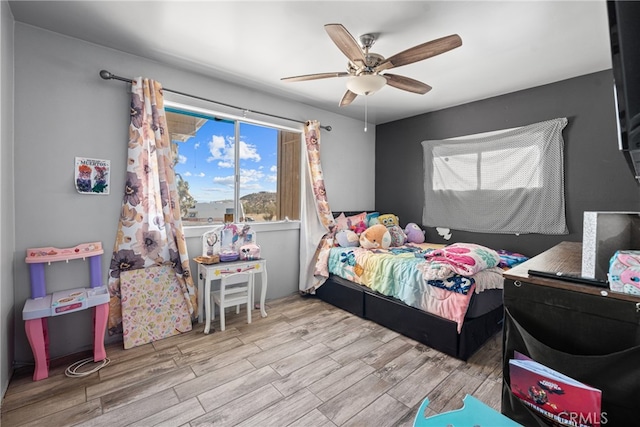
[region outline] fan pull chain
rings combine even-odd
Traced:
[[[364,132],[367,132],[367,116],[368,110],[367,105],[368,107],[367,99],[367,95],[365,95],[364,100],[365,104],[365,108],[364,125]]]

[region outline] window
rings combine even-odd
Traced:
[[[167,126],[176,160],[175,167],[182,217],[184,226],[206,225],[230,221],[245,222],[264,222],[300,218],[300,163],[302,134],[292,130],[230,118],[210,111],[171,106],[165,106],[167,118]]]
[[[520,188],[525,189],[542,187],[541,170],[536,167],[540,164],[540,148],[534,145],[517,148],[506,148],[483,151],[485,145],[479,144],[474,147],[474,153],[447,155],[447,148],[434,149],[433,158],[433,190],[471,191],[476,190],[504,190]]]
[[[423,225],[468,231],[498,233],[514,233],[567,234],[564,197],[563,144],[562,131],[568,122],[565,117],[510,130],[445,140],[423,141],[424,159],[424,190]]]

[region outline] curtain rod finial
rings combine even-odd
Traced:
[[[100,74],[100,77],[106,80],[110,79],[112,78],[112,74],[109,71],[105,70],[101,70],[99,74]]]

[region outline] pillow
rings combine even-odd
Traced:
[[[335,218],[336,226],[336,231],[344,230],[345,229],[349,229],[347,222],[347,219],[343,211],[339,216]]]
[[[343,211],[339,216],[335,218],[337,226],[336,231],[344,230],[345,229],[349,230],[353,230],[357,227],[360,222],[366,222],[366,212],[359,213],[358,215],[346,216]]]
[[[369,227],[378,223],[379,212],[369,212],[371,213],[367,213],[365,223],[367,227]]]
[[[350,227],[354,227],[357,224],[361,222],[365,222],[367,213],[365,212],[358,213],[360,214],[349,216],[347,217],[347,221],[350,225]]]

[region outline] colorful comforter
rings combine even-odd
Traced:
[[[335,247],[330,250],[328,261],[328,269],[330,273],[368,287],[377,292],[400,300],[408,305],[456,322],[459,333],[474,290],[502,288],[503,280],[500,266],[501,258],[497,252],[479,245],[457,244],[447,246],[424,243],[391,248],[387,250],[369,250],[359,247]]]

